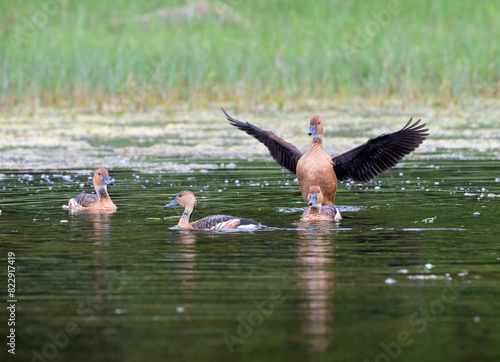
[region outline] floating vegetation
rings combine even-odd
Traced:
[[[205,172],[236,167],[237,160],[244,158],[251,162],[254,157],[271,161],[266,148],[246,135],[231,128],[219,110],[180,111],[170,115],[160,109],[149,113],[131,113],[102,115],[82,113],[71,113],[46,109],[38,112],[36,116],[24,115],[4,115],[0,117],[0,126],[3,132],[0,142],[1,158],[0,169],[49,170],[68,169],[91,170],[98,166],[112,168],[132,168],[147,172],[187,173],[197,171]],[[312,113],[317,113],[332,122],[326,123],[325,138],[331,140],[325,144],[327,153],[334,155],[339,154],[364,142],[371,137],[398,129],[412,116],[424,119],[430,129],[430,136],[416,151],[402,160],[445,159],[463,160],[478,159],[500,159],[500,132],[496,123],[500,115],[500,108],[486,106],[465,110],[458,115],[433,108],[409,108],[404,111],[389,112],[385,109],[370,108],[344,109],[316,109],[309,111],[287,111],[241,115],[244,119],[264,128],[273,128],[276,133],[297,145],[299,149],[306,150],[310,141],[307,135],[307,123]],[[473,121],[480,112],[483,127],[476,129]],[[220,162],[199,162],[200,158],[219,158]],[[368,185],[348,182],[345,187],[365,187]],[[430,168],[438,168],[444,165],[426,164]],[[375,190],[382,192],[379,185],[375,183]]]

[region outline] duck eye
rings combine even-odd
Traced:
[[[102,173],[98,173],[99,177],[101,174]]]
[[[320,122],[319,120],[318,125],[322,123]]]
[[[182,197],[182,194],[180,194],[179,197]]]

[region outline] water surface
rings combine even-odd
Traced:
[[[70,169],[43,172],[0,170],[0,231],[4,261],[8,252],[16,253],[17,323],[16,360],[31,360],[34,352],[44,355],[47,360],[82,361],[187,361],[390,361],[396,359],[403,361],[497,360],[500,354],[499,280],[500,275],[499,218],[500,172],[497,162],[480,160],[461,161],[433,158],[401,164],[369,184],[340,183],[337,202],[344,218],[340,223],[297,224],[304,206],[295,178],[266,158],[252,160],[200,158],[186,161],[204,165],[219,165],[216,169],[200,168],[188,173],[169,173],[127,168],[109,170],[116,183],[108,189],[119,211],[110,215],[69,215],[60,205],[80,191],[91,192],[90,179],[94,170]],[[194,218],[220,213],[252,218],[268,227],[252,232],[223,232],[179,231],[175,226],[183,209],[163,207],[182,189],[192,190],[199,199]],[[186,159],[162,159],[182,166]]]

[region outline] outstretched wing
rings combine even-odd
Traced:
[[[257,139],[267,147],[271,155],[277,163],[295,174],[296,172],[296,165],[302,154],[295,146],[286,141],[269,131],[265,131],[247,122],[242,122],[233,118],[222,108],[221,108],[231,125],[243,131]]]
[[[407,124],[400,130],[396,132],[379,136],[371,139],[359,146],[338,156],[332,158],[334,164],[333,168],[338,180],[346,180],[351,179],[358,181],[369,182],[375,177],[399,163],[404,156],[409,154],[417,148],[426,138],[428,129],[424,129],[425,123],[419,125],[420,119],[412,124],[412,117]]]

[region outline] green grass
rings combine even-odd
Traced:
[[[349,1],[320,0],[308,1],[227,0],[229,4],[212,2],[214,8],[232,21],[221,21],[215,13],[199,19],[140,21],[141,14],[153,13],[159,8],[185,5],[185,1],[175,0],[138,1],[56,0],[30,1],[9,0],[0,3],[0,105],[4,107],[36,101],[45,106],[91,106],[98,108],[110,103],[138,107],[145,105],[184,103],[193,105],[212,101],[252,104],[266,103],[270,104],[299,103],[317,99],[335,102],[356,97],[381,99],[396,98],[408,101],[455,102],[464,98],[498,96],[500,68],[500,3],[496,1],[444,0],[396,1],[396,9],[382,26],[375,19],[374,13],[387,10],[395,0]],[[43,25],[27,33],[28,19],[38,14]],[[52,2],[57,4],[47,12],[40,5]],[[346,48],[356,50],[346,57]],[[360,37],[367,28],[371,35]],[[18,35],[24,29],[24,38]]]

